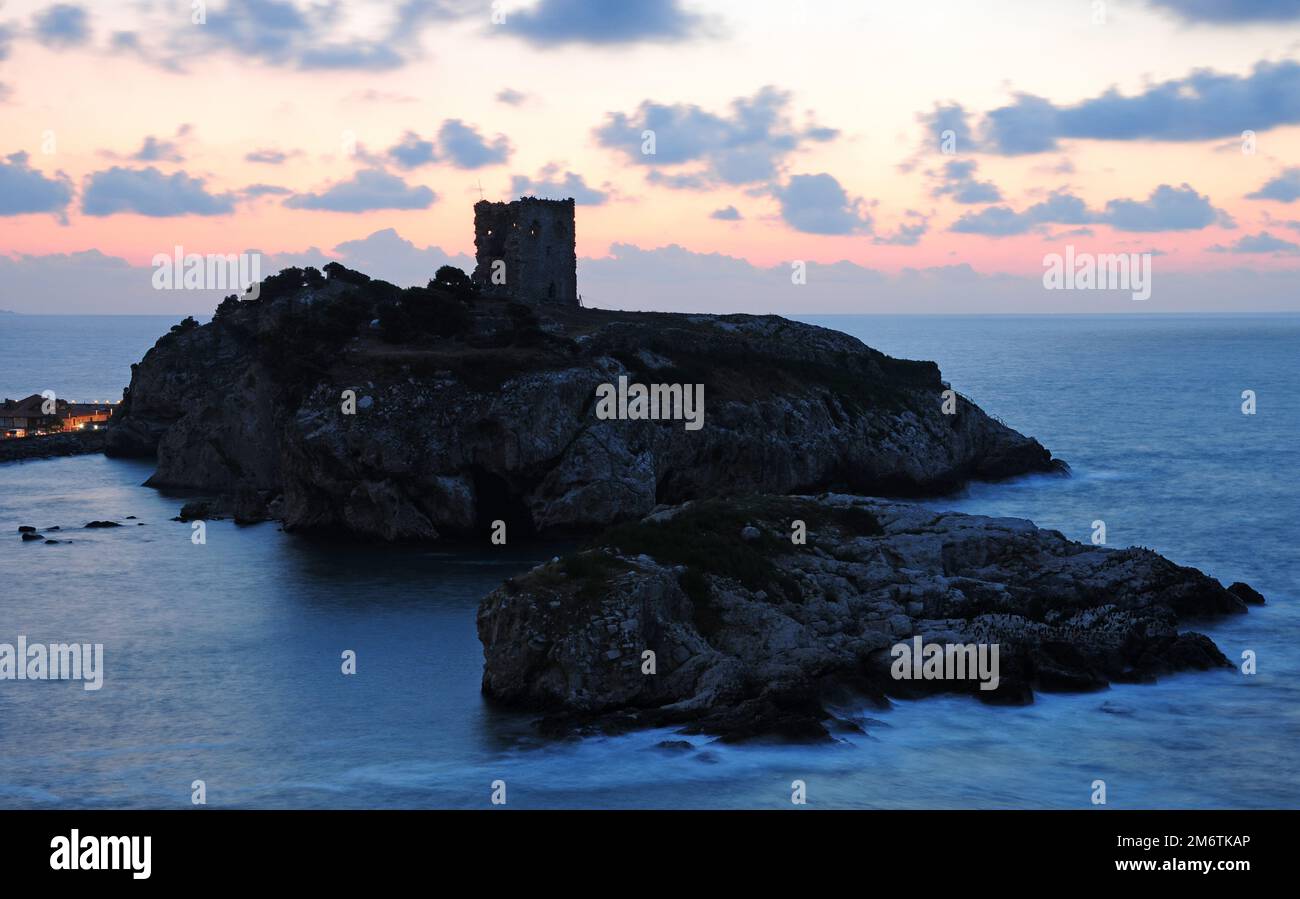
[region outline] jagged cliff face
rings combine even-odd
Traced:
[[[281,489],[280,448],[281,391],[250,345],[247,335],[222,324],[204,326],[166,336],[133,368],[122,416],[110,429],[108,452],[120,455],[157,455],[160,467],[148,483],[153,486],[196,487],[217,492],[232,492],[244,486],[275,493]]]
[[[338,276],[289,290],[264,288],[262,300],[227,304],[212,323],[167,334],[139,363],[108,443],[113,454],[157,454],[158,468],[150,484],[237,494],[247,518],[261,505],[291,528],[331,528],[384,539],[430,539],[447,534],[483,536],[492,520],[506,520],[511,533],[588,529],[644,515],[657,504],[736,493],[839,489],[874,494],[932,493],[955,488],[967,480],[1051,470],[1055,465],[1044,448],[959,399],[956,415],[943,415],[941,374],[933,363],[896,361],[843,334],[774,317],[618,313],[593,310],[533,310],[482,298],[454,307],[458,321],[445,338],[428,334],[400,343],[387,342],[370,324],[372,315],[393,316]],[[703,384],[704,426],[689,431],[681,420],[603,420],[596,415],[598,385],[617,384],[621,375],[633,383]],[[344,410],[347,389],[356,392],[355,415]]]
[[[822,737],[841,707],[843,724],[862,726],[861,710],[892,696],[964,691],[991,702],[1027,703],[1035,690],[1093,690],[1115,681],[1150,680],[1163,673],[1230,665],[1207,636],[1178,630],[1185,620],[1239,613],[1264,599],[1243,583],[1224,588],[1217,580],[1144,549],[1111,549],[1080,544],[1024,520],[938,513],[913,505],[838,495],[814,497],[753,497],[666,508],[601,536],[596,547],[538,567],[485,597],[477,617],[485,655],[484,694],[517,707],[545,711],[556,730],[578,727],[675,726],[735,738],[763,735]],[[926,644],[998,646],[997,680],[895,678],[895,645],[911,645],[917,636]],[[796,520],[805,526],[806,543],[792,541]]]

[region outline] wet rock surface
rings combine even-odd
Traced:
[[[1149,681],[1163,674],[1229,666],[1210,638],[1181,628],[1186,622],[1240,613],[1264,598],[1243,583],[1230,587],[1144,548],[1116,549],[1080,544],[1025,520],[936,512],[913,505],[832,494],[815,497],[754,497],[662,508],[642,521],[614,527],[591,547],[511,580],[482,601],[477,625],[485,656],[483,693],[508,705],[542,712],[548,731],[672,725],[733,739],[763,736],[823,738],[839,723],[859,726],[863,709],[900,697],[963,691],[990,703],[1025,703],[1038,691],[1096,690],[1115,682]],[[975,679],[896,680],[892,647],[919,637],[926,643],[999,645],[997,689],[983,690]],[[804,546],[791,542],[798,521],[807,529]],[[653,652],[654,674],[646,674],[647,651]]]

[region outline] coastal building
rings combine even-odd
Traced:
[[[34,394],[19,400],[5,399],[0,405],[0,437],[6,438],[32,436],[59,431],[93,429],[103,426],[111,419],[115,404],[107,403],[78,403],[55,399],[53,409],[49,412],[46,397],[40,394]]]
[[[93,430],[105,426],[112,417],[114,404],[104,403],[77,403],[73,402],[67,404],[67,411],[62,420],[63,430],[77,430],[82,429]]]
[[[476,265],[472,277],[483,295],[529,303],[576,307],[580,305],[577,290],[575,219],[575,199],[553,200],[525,197],[509,203],[482,201],[475,204],[475,233]]]

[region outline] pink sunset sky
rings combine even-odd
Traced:
[[[876,3],[784,0],[619,0],[337,2],[274,0],[42,3],[0,2],[0,307],[29,312],[210,312],[212,300],[149,290],[154,254],[263,252],[269,266],[338,259],[399,283],[427,280],[439,261],[470,264],[473,201],[529,195],[578,198],[579,288],[593,305],[732,311],[1136,311],[1127,294],[1059,297],[1041,288],[1045,253],[1153,253],[1155,291],[1139,311],[1295,309],[1300,250],[1300,2],[1172,0]],[[790,261],[809,263],[808,291],[790,289]],[[642,153],[644,131],[654,131],[655,154]]]

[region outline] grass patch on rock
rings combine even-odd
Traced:
[[[753,591],[763,590],[796,602],[801,600],[800,584],[776,562],[783,555],[806,550],[790,540],[794,520],[804,520],[811,538],[818,530],[832,528],[853,535],[876,535],[884,532],[872,512],[860,507],[832,507],[808,500],[776,496],[752,496],[694,502],[667,519],[630,522],[612,527],[593,542],[593,546],[613,547],[624,556],[644,554],[664,564],[686,566],[681,585],[696,603],[708,602],[708,576],[730,579]],[[741,532],[748,526],[756,527],[759,533],[756,539],[745,540]]]

